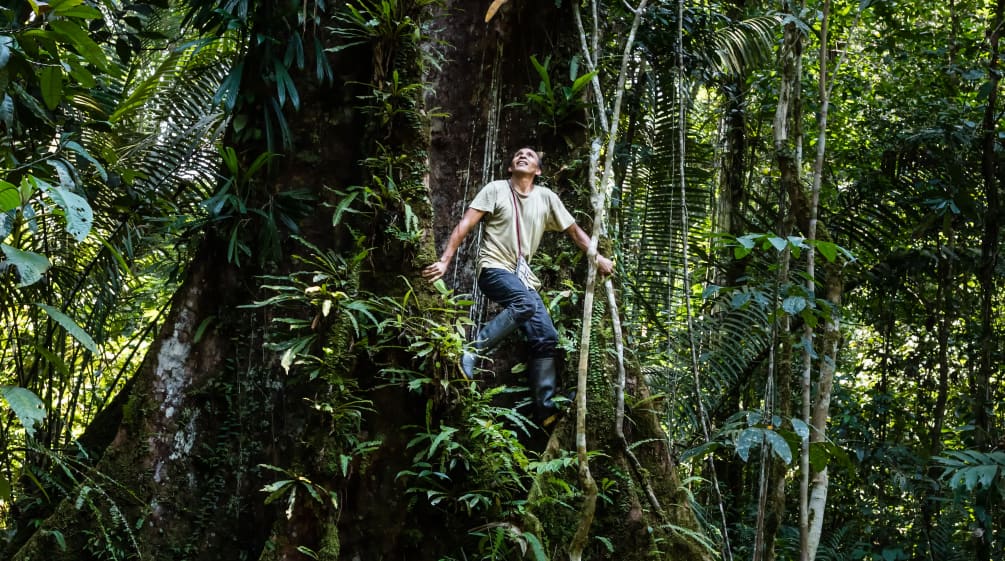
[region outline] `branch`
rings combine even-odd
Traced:
[[[648,0],[641,0],[635,15],[622,57],[621,67],[611,121],[612,127],[608,132],[608,142],[603,175],[599,186],[597,182],[597,166],[600,155],[600,138],[595,138],[591,146],[590,171],[591,197],[594,208],[594,220],[590,243],[587,251],[588,271],[584,300],[583,325],[581,339],[577,386],[577,412],[576,437],[577,453],[580,464],[580,478],[584,491],[584,501],[580,514],[579,525],[569,547],[570,561],[580,561],[588,541],[589,534],[596,508],[597,487],[589,469],[586,438],[586,398],[593,305],[597,274],[596,256],[599,237],[604,228],[606,213],[605,203],[606,189],[613,175],[614,151],[617,135],[616,127],[619,120],[628,66],[636,35]]]
[[[631,449],[624,431],[624,391],[626,383],[626,373],[624,363],[624,347],[622,329],[614,288],[611,279],[606,279],[604,285],[606,290],[613,329],[617,360],[618,378],[615,388],[616,404],[615,432],[625,454],[628,458],[636,478],[643,489],[652,509],[658,516],[663,524],[669,524],[669,520],[661,506],[657,497],[645,473],[643,466]]]
[[[596,72],[596,65],[594,61],[600,55],[595,46],[594,52],[592,54],[589,48],[587,42],[586,34],[583,26],[578,2],[573,2],[573,11],[574,17],[580,36],[581,49],[589,72]],[[598,75],[595,73],[590,82],[597,100],[598,114],[601,128],[604,133],[609,132],[610,127],[607,120],[604,99]],[[598,34],[595,29],[594,38]]]

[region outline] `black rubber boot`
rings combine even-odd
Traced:
[[[484,324],[478,334],[475,342],[464,353],[461,360],[461,368],[465,377],[469,379],[473,378],[476,365],[479,355],[497,346],[499,342],[516,329],[517,325],[509,309],[505,309],[494,318]]]
[[[527,370],[528,374],[528,382],[534,407],[533,414],[534,421],[544,428],[548,427],[556,421],[560,411],[554,401],[557,381],[556,362],[555,357],[538,357],[530,360]]]

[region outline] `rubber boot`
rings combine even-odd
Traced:
[[[533,418],[540,426],[547,428],[557,420],[560,412],[554,401],[557,381],[556,362],[555,357],[538,357],[530,360],[527,371],[529,385],[533,402]]]
[[[517,325],[509,309],[504,309],[501,313],[483,325],[477,336],[476,340],[463,354],[461,361],[461,368],[465,377],[469,379],[473,378],[476,364],[480,355],[497,346],[499,342],[516,329]]]

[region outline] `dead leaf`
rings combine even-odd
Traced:
[[[494,0],[486,12],[485,21],[487,23],[492,19],[500,7],[505,4],[509,0]]]

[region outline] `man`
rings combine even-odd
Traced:
[[[591,239],[576,223],[557,195],[549,189],[533,184],[542,171],[540,157],[533,149],[524,147],[515,153],[508,168],[510,179],[490,182],[478,193],[451,234],[440,259],[423,270],[423,275],[430,283],[442,278],[462,241],[479,222],[485,219],[485,227],[477,263],[478,286],[483,294],[505,309],[481,328],[472,346],[462,357],[462,370],[469,379],[473,376],[478,354],[493,348],[505,337],[518,327],[522,328],[530,347],[530,358],[527,371],[534,407],[534,420],[544,427],[554,420],[557,407],[553,400],[556,389],[556,361],[558,334],[537,290],[541,283],[527,267],[524,281],[517,273],[518,262],[523,259],[529,262],[539,245],[544,231],[564,231],[582,251],[587,251]],[[611,273],[614,265],[609,258],[597,255],[598,270],[603,276]]]

